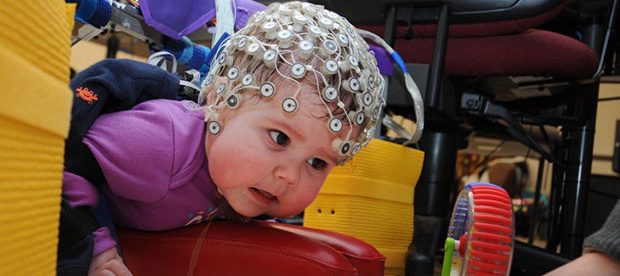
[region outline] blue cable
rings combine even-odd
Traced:
[[[186,37],[182,37],[181,40],[184,46],[179,56],[177,56],[178,61],[183,64],[187,64],[189,62],[193,55],[193,43]]]
[[[176,40],[168,38],[164,43],[164,49],[174,55],[178,62],[198,71],[205,75],[208,72],[210,63],[209,57],[212,51],[208,47],[193,43],[188,37],[182,37],[180,40]]]
[[[112,12],[112,8],[110,3],[106,1],[102,0],[81,0],[77,2],[77,7],[76,11],[75,18],[84,23],[92,25],[98,28],[106,25],[110,21]]]
[[[401,57],[396,51],[392,51],[390,54],[393,59],[397,64],[399,66],[403,73],[408,73],[408,70],[406,65],[404,61]]]
[[[222,43],[227,40],[230,35],[231,34],[224,32],[214,46],[212,47],[211,52],[207,55],[206,60],[206,64],[210,66],[212,60],[216,57],[220,50],[221,46]]]

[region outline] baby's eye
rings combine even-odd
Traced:
[[[316,158],[311,158],[307,160],[307,163],[314,169],[318,171],[321,171],[325,169],[327,165],[327,163],[323,160]]]
[[[275,130],[270,130],[269,133],[271,138],[275,143],[279,145],[284,146],[288,145],[290,141],[289,137],[285,134],[279,131]]]

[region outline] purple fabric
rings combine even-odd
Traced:
[[[379,70],[381,74],[385,75],[390,76],[393,74],[393,70],[392,63],[390,59],[389,55],[385,49],[379,46],[370,43],[369,47],[371,51],[373,51],[377,60]]]
[[[238,29],[245,27],[250,17],[256,12],[265,10],[267,6],[261,3],[256,2],[251,0],[234,0],[236,17],[235,20],[235,27]]]
[[[95,207],[98,203],[98,193],[95,187],[89,183],[87,179],[69,172],[63,171],[63,197],[71,207],[86,206]],[[112,237],[107,227],[102,227],[93,232],[94,240],[94,244],[93,255],[97,255],[117,245]]]
[[[144,16],[146,23],[167,36],[176,39],[178,39],[193,32],[197,29],[204,25],[215,16],[215,0],[140,0],[140,7]],[[233,3],[236,16],[235,28],[239,29],[245,26],[250,16],[257,11],[264,10],[266,6],[251,0],[234,0]]]
[[[98,203],[98,196],[96,188],[92,185],[86,179],[82,177],[66,171],[63,171],[63,187],[62,196],[66,199],[68,204],[72,207],[85,206],[96,206]]]
[[[93,256],[97,255],[104,252],[109,249],[116,246],[116,243],[112,237],[107,227],[101,227],[93,233],[94,239],[94,243]]]
[[[178,39],[194,31],[205,24],[215,16],[215,4],[214,0],[141,0],[140,5],[143,15],[147,24],[151,26],[165,35],[175,39]]]
[[[209,175],[204,146],[204,116],[202,112],[190,111],[184,106],[183,102],[167,100],[153,100],[139,104],[131,110],[106,114],[99,117],[85,137],[84,142],[93,153],[99,164],[106,179],[107,184],[104,189],[108,197],[110,210],[115,224],[119,226],[144,230],[165,230],[199,222],[214,208],[215,187]]]

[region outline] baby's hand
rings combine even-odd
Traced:
[[[109,249],[98,255],[94,256],[91,262],[89,271],[88,276],[131,276],[132,274],[124,264],[122,259],[118,253],[117,249],[114,247]]]

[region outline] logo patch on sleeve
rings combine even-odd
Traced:
[[[76,96],[89,104],[91,104],[96,101],[98,101],[98,95],[88,88],[79,86],[76,90]]]

